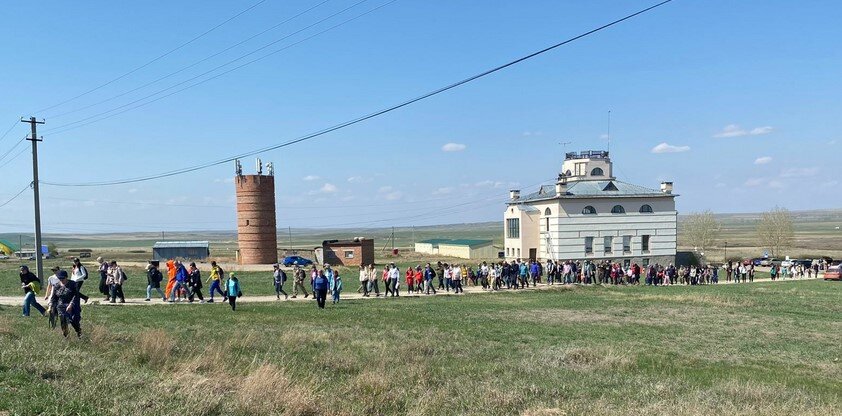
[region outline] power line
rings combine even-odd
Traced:
[[[26,152],[27,148],[24,147],[16,154],[0,166],[0,168],[2,168],[6,166]]]
[[[104,186],[140,182],[168,177],[191,172],[230,162],[234,160],[278,149],[309,140],[323,135],[382,115],[410,105],[497,72],[585,37],[647,12],[668,3],[673,0],[666,0],[568,39],[480,73],[387,108],[327,128],[286,142],[247,152],[215,161],[153,175],[109,181],[82,183],[70,183],[44,182],[44,184],[56,186],[72,186],[79,187]]]
[[[146,83],[140,86],[98,102],[68,111],[47,117],[48,118],[56,118],[88,109],[105,103],[137,91],[171,77],[222,54],[266,33],[275,29],[331,1],[332,0],[325,0],[303,11],[245,39],[222,50],[168,74]]]
[[[348,7],[292,33],[252,51],[202,73],[150,94],[109,110],[105,111],[48,130],[53,135],[89,124],[84,122],[93,120],[95,122],[121,114],[157,101],[206,82],[260,60],[273,54],[282,51],[349,22],[363,16],[398,0],[392,0],[376,8],[329,28],[314,35],[236,67],[161,97],[156,98],[136,106],[131,106],[202,77],[256,53],[306,30],[318,25],[351,9],[369,0],[361,0]],[[122,109],[126,109],[113,114],[106,115]]]
[[[0,161],[2,161],[4,159],[22,143],[26,141],[26,136],[19,141],[11,148],[7,151],[1,156],[0,157]]]
[[[3,207],[7,205],[19,197],[24,192],[29,188],[32,186],[32,182],[30,182],[15,195],[8,200],[6,201],[2,204],[0,204],[0,207]]]
[[[213,27],[174,48],[133,69],[119,76],[82,93],[58,103],[33,112],[34,113],[40,113],[73,101],[87,95],[113,83],[126,77],[146,67],[171,54],[185,47],[235,19],[253,9],[267,0],[260,0],[247,8]]]
[[[15,120],[13,124],[0,136],[0,142],[2,142],[5,138],[14,128],[14,127],[18,125],[19,121],[17,120]]]

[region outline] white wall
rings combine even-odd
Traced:
[[[504,232],[504,250],[507,259],[526,258],[529,256],[529,249],[534,248],[540,250],[540,246],[539,240],[540,236],[539,223],[539,212],[527,212],[522,210],[516,206],[509,206],[505,212],[503,224]],[[515,218],[520,219],[520,238],[508,238],[506,231],[506,219]],[[538,253],[540,257],[540,251]]]

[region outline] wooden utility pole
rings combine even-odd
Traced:
[[[35,255],[37,272],[37,276],[42,279],[44,278],[43,271],[43,262],[41,250],[42,244],[40,213],[40,200],[39,187],[38,166],[37,143],[42,140],[37,137],[37,124],[45,124],[45,121],[36,121],[36,117],[30,117],[29,121],[21,118],[21,122],[28,123],[31,125],[31,136],[28,140],[32,142],[33,178],[32,184],[34,193],[34,209],[35,231]]]

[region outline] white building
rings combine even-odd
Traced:
[[[544,185],[536,192],[521,197],[519,190],[512,190],[504,217],[505,255],[507,259],[573,260],[584,259],[617,261],[623,263],[635,262],[646,265],[650,262],[666,264],[675,262],[677,221],[672,182],[662,182],[660,191],[620,181],[613,176],[612,164],[607,151],[584,151],[580,153],[567,153],[556,185]]]

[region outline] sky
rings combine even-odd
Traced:
[[[437,96],[326,135],[259,155],[275,166],[278,227],[366,228],[501,220],[509,188],[531,192],[558,175],[565,151],[607,149],[610,111],[610,149],[617,179],[657,189],[662,180],[674,181],[678,212],[759,212],[777,206],[798,210],[841,208],[839,155],[842,150],[842,47],[841,4],[833,1],[674,1],[648,13]],[[32,181],[31,156],[23,139],[30,126],[15,121],[32,115],[47,122],[39,127],[40,180],[47,183],[89,183],[150,175],[222,159],[283,142],[380,110],[569,38],[656,3],[652,1],[511,1],[323,0],[151,1],[138,2],[84,1],[11,2],[0,17],[0,135],[10,129],[0,142],[0,205]],[[41,186],[43,231],[49,233],[208,230],[235,229],[236,220],[232,162],[193,172],[140,183],[90,187]],[[27,232],[34,226],[31,189],[0,208],[0,231]],[[242,160],[245,174],[255,172],[254,156]]]

